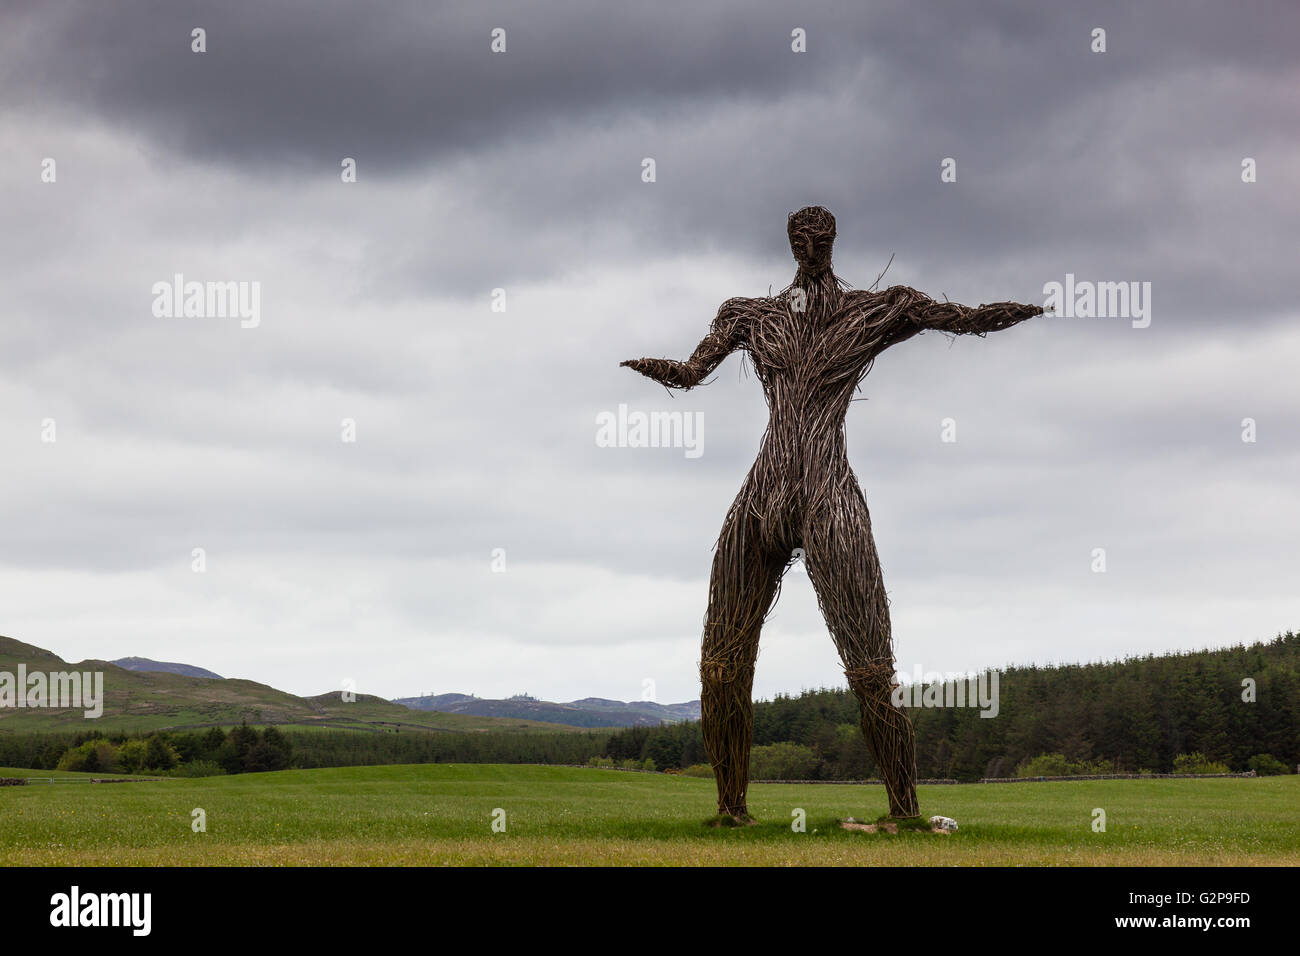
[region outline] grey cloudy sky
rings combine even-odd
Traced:
[[[891,599],[900,668],[935,670],[1085,660],[1264,639],[1300,623],[1300,424],[1296,225],[1300,208],[1300,117],[1295,4],[1116,3],[1059,11],[1038,3],[706,4],[159,3],[6,3],[0,22],[0,200],[5,216],[0,378],[0,632],[77,659],[143,654],[317,694],[351,677],[365,693],[639,697],[648,677],[662,701],[693,698],[712,542],[757,448],[767,416],[757,382],[733,356],[705,388],[672,395],[616,364],[636,355],[687,356],[723,299],[781,288],[793,275],[783,220],[802,204],[827,204],[839,220],[836,271],[866,287],[894,255],[886,280],[964,302],[1041,301],[1047,281],[1150,281],[1152,319],[1045,317],[985,339],[923,335],[881,356],[848,417],[850,458],[868,497]],[[793,572],[766,629],[755,689],[762,695],[843,681],[808,581]],[[151,285],[173,276],[261,283],[261,320],[154,317]],[[703,450],[597,447],[596,416],[619,406],[702,414]],[[357,159],[358,182],[340,182],[342,157]],[[192,28],[207,30],[207,53],[191,53]],[[957,182],[940,182],[941,160],[956,159]],[[356,419],[357,442],[340,441],[341,419]],[[958,441],[940,442],[942,419],[956,419]],[[190,571],[194,547],[207,550],[207,573]],[[791,52],[793,28],[807,30],[807,53]],[[1092,28],[1106,29],[1106,53],[1090,51]],[[1091,571],[1093,548],[1106,548],[1107,573]],[[506,29],[506,53],[489,50],[494,27]],[[40,181],[44,158],[57,160],[57,182]],[[506,289],[506,313],[490,310],[492,289]],[[656,182],[641,181],[642,158],[656,159]],[[1258,441],[1242,442],[1242,419],[1256,420]],[[1255,159],[1258,182],[1242,182],[1243,158]]]

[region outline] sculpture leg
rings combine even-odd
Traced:
[[[894,706],[892,698],[895,670],[889,609],[864,498],[855,481],[835,505],[812,516],[804,535],[807,568],[818,596],[818,600],[842,660],[848,682],[859,701],[862,730],[887,790],[891,815],[900,818],[920,815],[915,786],[916,772],[914,729],[903,708]]]
[[[728,516],[718,542],[713,563],[700,666],[703,740],[716,778],[719,813],[738,818],[748,817],[746,800],[753,729],[752,686],[761,626],[777,592],[785,561],[784,555],[770,554],[760,544],[757,523],[739,499]]]

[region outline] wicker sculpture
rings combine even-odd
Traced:
[[[903,709],[893,706],[894,662],[889,610],[864,496],[847,461],[844,422],[853,392],[882,351],[926,330],[979,335],[1011,326],[1043,312],[1038,306],[1009,302],[973,307],[933,300],[912,288],[897,286],[879,292],[852,290],[831,271],[836,220],[826,208],[813,206],[790,215],[786,229],[798,270],[791,285],[771,298],[732,298],[721,306],[709,332],[687,362],[646,358],[620,363],[668,387],[688,389],[701,383],[733,350],[747,351],[764,390],[771,415],[760,452],[725,520],[715,548],[700,665],[703,737],[716,777],[719,813],[745,823],[752,729],[752,684],[761,628],[796,549],[802,549],[807,570],[860,709],[862,730],[887,790],[891,817],[916,817],[914,730]]]

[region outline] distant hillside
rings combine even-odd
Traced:
[[[312,727],[371,731],[538,732],[572,732],[571,727],[518,718],[503,720],[487,716],[417,712],[375,696],[357,695],[354,702],[343,702],[338,691],[306,699],[252,681],[240,679],[217,679],[162,672],[128,669],[108,661],[90,660],[69,664],[50,651],[0,636],[0,671],[16,673],[19,662],[29,671],[88,671],[104,673],[104,715],[89,720],[80,709],[26,708],[0,707],[0,734],[99,730],[107,732],[188,728],[240,724],[294,724]]]
[[[521,697],[502,700],[478,698],[460,693],[397,699],[393,702],[415,710],[503,718],[536,720],[582,728],[649,726],[700,719],[700,704],[698,700],[675,704],[664,705],[649,701],[624,702],[591,697],[563,704]]]
[[[418,697],[393,699],[395,703],[417,710],[446,712],[450,707],[463,703],[469,703],[478,699],[470,695],[455,693],[449,693],[440,695],[429,695]]]
[[[224,679],[218,674],[200,667],[181,663],[167,662],[162,662],[140,657],[127,657],[113,660],[113,664],[124,669],[134,671],[168,673],[191,677],[218,680]]]

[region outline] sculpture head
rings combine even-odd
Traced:
[[[808,206],[789,215],[787,223],[787,231],[792,253],[802,272],[818,273],[830,270],[832,249],[836,234],[835,218],[827,208],[819,206]]]

